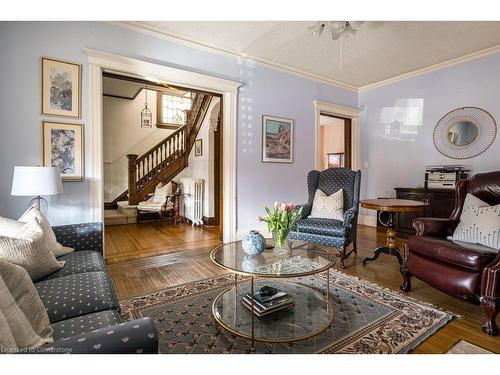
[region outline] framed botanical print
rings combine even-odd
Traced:
[[[335,168],[344,167],[344,153],[328,153],[327,156],[327,167],[330,168]]]
[[[42,122],[43,134],[43,166],[50,166],[59,167],[63,181],[80,181],[84,179],[83,124],[64,123],[44,121]]]
[[[81,65],[73,63],[66,62],[44,57],[42,60],[42,115],[60,116],[80,118],[81,112]]]
[[[294,120],[285,118],[263,115],[262,134],[262,162],[293,163],[293,142]]]
[[[194,146],[195,148],[195,156],[202,156],[203,154],[202,139],[197,139]]]

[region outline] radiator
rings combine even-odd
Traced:
[[[204,179],[194,178],[181,178],[180,181],[182,195],[181,204],[181,215],[190,221],[191,221],[192,225],[203,225],[203,221],[202,219],[203,215],[204,183]]]

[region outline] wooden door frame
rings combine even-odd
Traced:
[[[344,106],[332,103],[314,100],[313,102],[315,111],[315,145],[314,149],[315,167],[317,170],[321,170],[322,163],[321,156],[319,153],[319,145],[320,139],[319,135],[321,123],[320,118],[321,114],[323,114],[350,120],[351,124],[350,128],[351,132],[351,169],[355,170],[359,169],[359,132],[358,127],[361,110],[357,108]]]
[[[83,52],[88,56],[88,84],[89,114],[86,126],[86,132],[88,139],[86,143],[86,176],[90,186],[90,208],[92,221],[103,222],[104,213],[103,176],[103,127],[102,104],[102,74],[103,70],[143,77],[161,82],[168,82],[174,85],[196,90],[206,91],[221,95],[222,103],[221,111],[224,120],[223,133],[222,188],[221,194],[224,198],[223,213],[223,242],[233,241],[236,236],[236,158],[237,106],[238,90],[242,83],[208,75],[162,65],[92,49],[84,48]]]

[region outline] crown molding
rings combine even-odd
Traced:
[[[146,25],[141,22],[127,21],[111,21],[110,24],[166,40],[171,42],[233,58],[239,58],[248,59],[260,65],[293,75],[338,87],[359,93],[388,85],[435,71],[500,52],[500,44],[455,58],[431,65],[363,86],[358,86],[335,80],[325,76],[319,75],[260,58],[216,46],[199,40],[189,39],[174,33],[164,31],[150,25]]]
[[[500,52],[500,45],[496,45],[491,47],[474,52],[452,59],[412,71],[370,84],[364,86],[358,87],[359,92],[362,92],[392,84],[393,83],[408,79],[419,76],[438,70],[477,59]]]
[[[140,22],[128,21],[112,21],[111,24],[128,29],[173,42],[179,44],[232,58],[237,58],[248,59],[260,65],[276,70],[311,80],[335,86],[352,91],[358,92],[358,87],[353,85],[338,81],[325,76],[319,75],[264,59],[213,45],[200,40],[188,39],[178,34],[163,31],[150,25],[146,25]]]

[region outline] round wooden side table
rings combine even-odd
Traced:
[[[427,203],[412,200],[385,198],[383,199],[369,199],[360,201],[362,207],[364,208],[387,212],[388,216],[387,222],[382,224],[388,228],[386,234],[387,240],[386,245],[376,248],[372,257],[368,257],[363,260],[364,265],[368,262],[375,261],[379,256],[382,253],[388,254],[396,257],[400,265],[402,264],[402,257],[399,249],[397,246],[395,226],[395,215],[399,212],[410,212],[422,210],[427,204]]]

